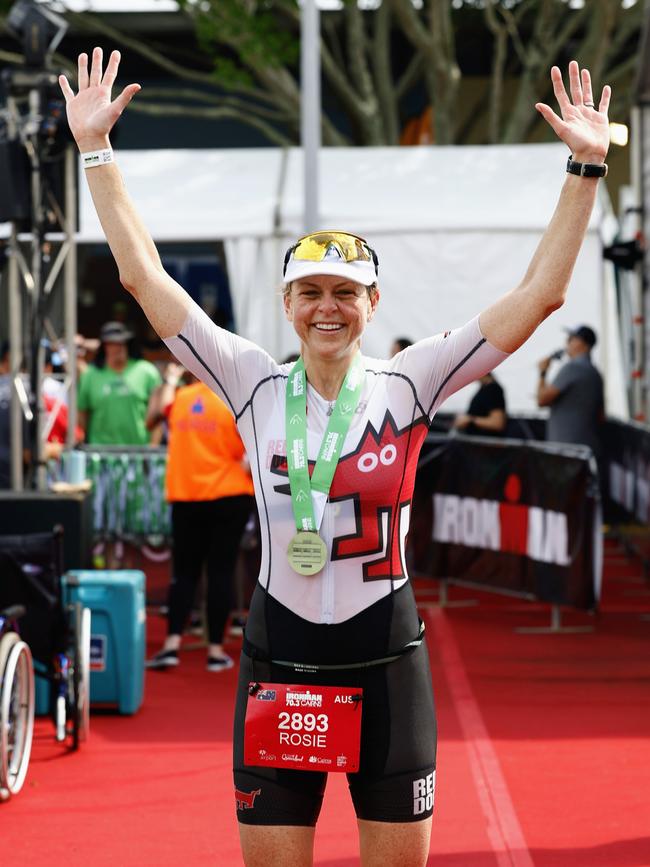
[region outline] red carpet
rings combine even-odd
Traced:
[[[650,593],[641,578],[641,564],[608,544],[602,612],[595,616],[568,611],[565,623],[595,626],[589,634],[529,635],[514,632],[515,627],[548,624],[548,608],[494,595],[451,588],[451,601],[479,599],[479,605],[438,610],[428,584],[416,582],[428,631],[440,729],[439,766],[430,866],[455,867],[650,867]],[[230,729],[236,670],[214,675],[204,670],[204,650],[185,651],[178,671],[148,674],[144,706],[135,717],[92,713],[91,739],[78,754],[66,754],[54,742],[51,722],[39,721],[27,783],[20,795],[0,807],[3,852],[29,867],[163,867],[167,865],[241,865],[230,775]],[[334,867],[357,864],[356,826],[344,775],[334,774],[330,779],[316,839],[316,864]],[[149,648],[157,650],[164,626],[159,617],[149,619]],[[235,655],[238,641],[227,648]]]

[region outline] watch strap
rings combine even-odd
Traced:
[[[598,178],[607,176],[609,166],[605,163],[601,164],[581,163],[573,160],[572,155],[570,155],[567,161],[566,171],[572,174],[584,177]]]

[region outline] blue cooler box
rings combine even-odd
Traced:
[[[71,570],[63,577],[66,604],[78,601],[91,610],[90,687],[90,703],[116,703],[121,714],[134,714],[142,704],[144,687],[145,635],[145,575],[140,570]]]
[[[51,684],[49,680],[36,675],[36,670],[37,664],[35,664],[35,714],[38,716],[44,716],[50,714],[50,704]],[[40,667],[45,669],[45,665]]]

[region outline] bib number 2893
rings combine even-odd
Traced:
[[[245,726],[245,743],[244,756],[246,765],[290,768],[296,770],[355,772],[359,766],[360,737],[362,710],[362,691],[358,688],[277,684],[266,683],[248,698]]]

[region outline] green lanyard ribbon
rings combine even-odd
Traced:
[[[288,473],[294,517],[298,531],[317,531],[321,522],[316,520],[312,491],[328,495],[344,442],[361,395],[365,376],[360,353],[358,353],[347,372],[328,423],[311,478],[308,466],[306,394],[307,390],[306,372],[302,358],[298,359],[288,377],[286,391],[286,430]]]

